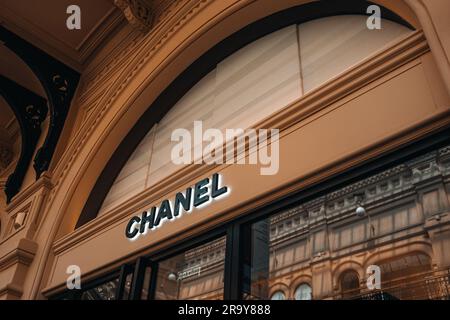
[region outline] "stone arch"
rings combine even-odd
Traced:
[[[289,290],[289,286],[284,283],[280,282],[277,282],[270,287],[269,290],[268,298],[271,299],[272,295],[277,292],[280,291],[285,295],[286,300],[289,299],[290,299]]]
[[[205,10],[200,6],[177,29],[173,29],[165,38],[181,44],[175,47],[168,40],[158,43],[158,49],[149,50],[145,57],[137,54],[115,82],[111,84],[109,91],[98,103],[99,107],[83,125],[85,132],[76,135],[72,140],[54,174],[55,187],[46,206],[46,218],[39,231],[40,243],[45,243],[45,246],[38,248],[43,258],[31,267],[28,285],[32,287],[29,298],[36,297],[45,280],[45,269],[51,267],[52,248],[54,241],[73,231],[82,210],[98,178],[121,141],[128,135],[133,135],[132,130],[149,107],[180,74],[193,71],[187,68],[214,46],[239,30],[258,20],[263,19],[288,8],[314,2],[299,0],[285,3],[269,1],[244,1],[231,8],[225,8],[222,2],[210,3],[210,10]],[[413,14],[406,5],[380,0],[375,2],[392,10],[414,27],[418,26]],[[192,35],[192,28],[198,24],[202,25],[197,34]],[[207,0],[203,6],[209,5]],[[347,3],[362,3],[353,1]],[[250,28],[248,32],[255,31]],[[148,59],[151,52],[152,58]]]

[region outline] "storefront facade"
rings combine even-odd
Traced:
[[[151,29],[143,31],[131,23],[121,25],[82,74],[57,154],[47,172],[17,194],[2,212],[0,294],[5,299],[320,299],[448,299],[450,256],[450,98],[448,25],[441,15],[450,5],[423,1],[374,1],[382,10],[382,30],[367,29],[367,1],[349,1],[346,5],[323,1],[229,1],[174,1],[153,20]],[[225,163],[175,165],[171,160],[171,133],[180,127],[195,135],[195,121],[202,121],[204,127],[225,130],[229,128],[279,129],[279,140],[271,142],[271,151],[279,150],[275,174],[262,174],[270,165]],[[381,291],[367,288],[367,267],[374,265],[381,269]],[[68,267],[76,265],[81,271],[82,289],[67,289]],[[243,148],[232,152],[238,159],[249,160],[254,150]],[[16,228],[15,219],[25,211],[24,222]]]

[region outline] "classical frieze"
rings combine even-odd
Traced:
[[[122,70],[113,68],[108,68],[113,72],[119,72],[120,76],[102,97],[102,99],[96,104],[100,107],[95,109],[83,124],[83,130],[79,130],[78,134],[75,137],[75,143],[71,144],[71,148],[67,149],[61,161],[61,166],[62,170],[55,175],[56,182],[54,187],[57,187],[70,167],[71,162],[73,162],[86,141],[91,135],[92,131],[96,128],[95,124],[102,119],[116,99],[123,91],[131,80],[141,69],[145,64],[170,37],[187,23],[191,19],[196,16],[199,12],[211,2],[211,0],[191,0],[187,5],[179,6],[182,1],[177,1],[174,5],[177,9],[172,12],[170,17],[167,17],[167,23],[161,22],[160,26],[155,27],[155,32],[150,32],[147,37],[137,39],[135,44],[139,43],[139,50],[134,54],[139,56],[136,59],[130,66],[128,57],[127,57],[126,69]],[[53,195],[59,189],[55,188],[52,192],[50,200]],[[94,82],[101,81],[101,78],[94,81]],[[129,50],[134,50],[131,45]]]
[[[144,33],[150,31],[155,24],[164,16],[165,16],[164,12],[166,12],[170,6],[176,0],[114,0],[114,4],[121,10],[128,21],[133,27]]]

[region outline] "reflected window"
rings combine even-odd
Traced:
[[[199,299],[208,300],[216,300],[223,299],[224,282],[223,284],[224,273],[225,249],[226,243],[226,237],[223,237],[184,252],[176,256],[159,263],[155,296],[157,300],[195,300]]]
[[[312,300],[312,289],[308,284],[304,283],[297,287],[296,291],[295,292],[295,300]]]
[[[419,275],[422,273],[432,271],[431,263],[431,259],[427,256],[423,254],[412,254],[408,255],[386,261],[378,266],[381,268],[382,280],[384,283],[396,281],[400,281],[403,279]]]
[[[348,270],[343,273],[341,277],[341,288],[342,296],[345,300],[347,297],[347,299],[357,295],[360,293],[360,288],[359,277],[356,271],[352,270]]]
[[[276,292],[272,295],[271,300],[286,300],[285,294],[281,291],[278,291]]]
[[[379,264],[381,271],[381,280],[383,291],[390,295],[391,299],[412,300],[418,300],[431,299],[435,297],[440,297],[448,295],[447,289],[441,290],[446,287],[445,283],[449,280],[443,280],[435,276],[429,277],[432,270],[431,260],[429,256],[419,253],[415,253],[399,257],[396,257]],[[428,279],[432,279],[430,282]]]

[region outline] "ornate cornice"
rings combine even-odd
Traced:
[[[33,241],[26,239],[21,239],[17,247],[4,256],[0,258],[0,271],[10,267],[15,264],[22,264],[26,266],[30,265],[34,258],[37,250],[37,244]]]
[[[140,56],[134,58],[134,62],[130,65],[129,60],[127,63],[127,70],[124,69],[117,78],[114,85],[109,87],[106,93],[102,97],[98,104],[99,108],[93,111],[80,128],[77,134],[64,153],[60,168],[62,169],[55,174],[55,188],[51,193],[49,201],[51,201],[61,181],[64,177],[71,164],[76,158],[85,142],[91,135],[97,124],[105,115],[117,98],[123,91],[136,74],[140,71],[145,64],[170,37],[180,29],[188,20],[193,18],[213,0],[191,0],[188,4],[171,13],[171,17],[167,17],[168,22],[155,27],[155,32],[151,32],[147,38],[137,38],[136,41],[140,46],[139,50]],[[178,1],[173,5],[177,6]],[[128,47],[133,50],[132,46]]]
[[[114,0],[114,4],[121,10],[128,21],[133,27],[144,33],[148,32],[152,28],[155,15],[154,9],[155,1],[145,0]]]

